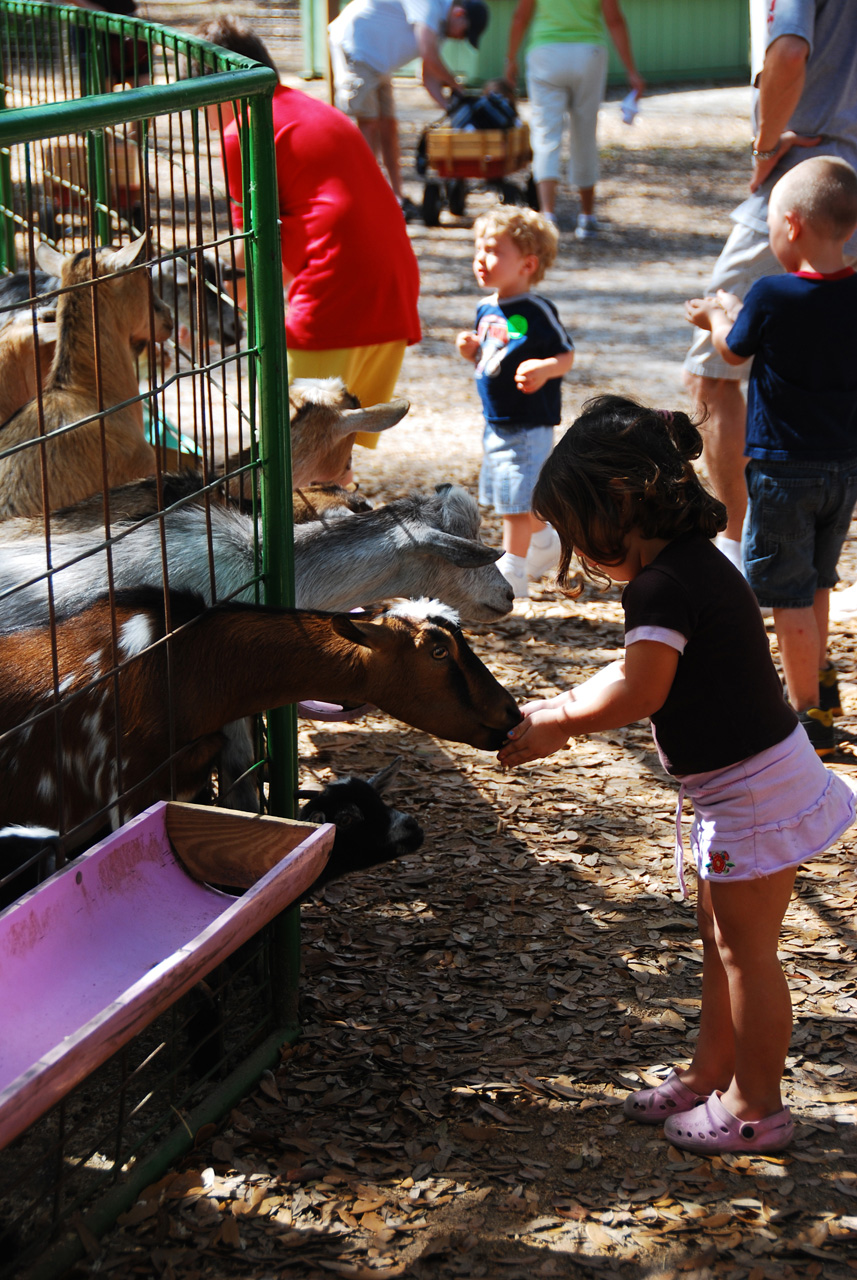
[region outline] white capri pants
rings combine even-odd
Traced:
[[[605,46],[579,43],[558,43],[531,48],[527,56],[527,86],[530,103],[530,124],[533,153],[533,173],[535,181],[560,179],[560,153],[565,114],[570,113],[570,156],[568,183],[584,189],[595,185],[599,175],[598,152],[596,134],[598,112],[606,86],[608,55]]]

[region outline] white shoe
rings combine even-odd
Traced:
[[[575,231],[576,238],[580,240],[593,239],[597,237],[599,232],[599,225],[595,215],[579,214]]]
[[[532,539],[526,560],[526,568],[529,579],[538,580],[556,569],[559,563],[561,550],[561,544],[559,536],[551,525],[546,525],[544,533],[535,535],[537,537],[549,536],[545,545],[539,545]]]
[[[741,542],[727,537],[721,533],[714,538],[714,544],[730,561],[742,574],[744,573],[741,552]]]
[[[848,618],[857,613],[857,584],[853,584],[838,591],[831,591],[829,599],[829,614],[831,618]]]
[[[509,583],[513,590],[515,599],[529,598],[529,593],[526,566],[526,562],[523,558],[504,553],[496,562],[496,566]]]

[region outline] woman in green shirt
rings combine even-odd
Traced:
[[[597,235],[597,221],[594,214],[595,186],[598,177],[597,118],[606,83],[608,33],[626,70],[631,87],[639,97],[646,87],[634,63],[627,27],[618,0],[519,0],[510,27],[505,75],[514,85],[518,75],[518,53],[525,35],[529,31],[526,71],[534,161],[533,165],[541,212],[553,222],[560,171],[560,152],[565,113],[569,113],[571,137],[569,182],[579,188],[580,208],[575,235],[582,240]]]

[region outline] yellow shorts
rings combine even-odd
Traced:
[[[407,343],[403,340],[351,348],[314,351],[288,349],[288,379],[340,377],[350,392],[357,397],[363,408],[393,400],[396,382],[402,365]],[[364,447],[374,449],[379,439],[378,433],[357,433],[356,443]]]

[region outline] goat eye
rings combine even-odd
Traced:
[[[435,645],[432,651],[432,657],[436,660],[442,660],[448,657],[448,649],[442,645]]]

